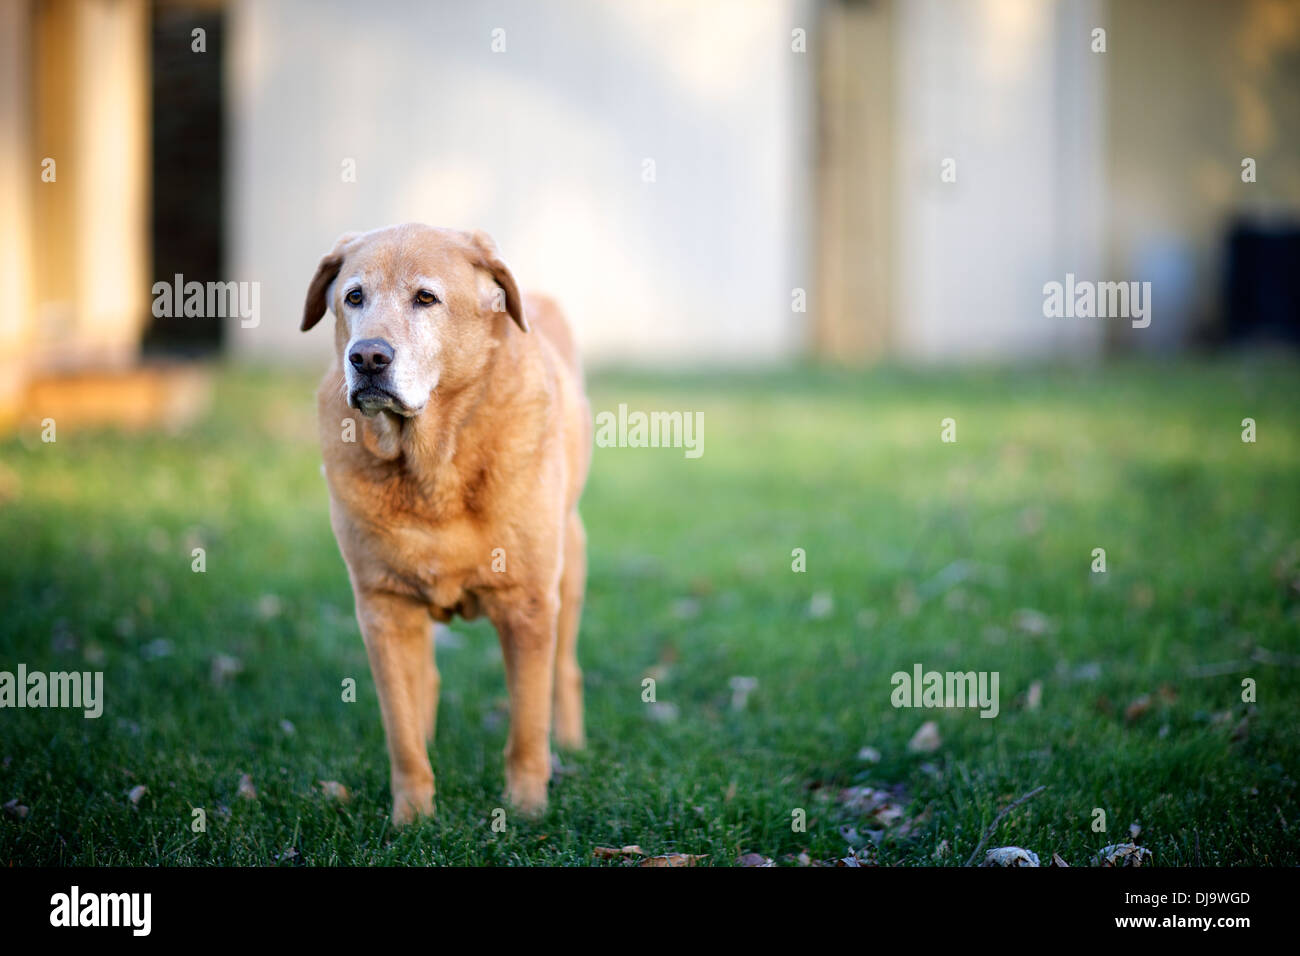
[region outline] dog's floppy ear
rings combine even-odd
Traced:
[[[327,309],[326,293],[339,272],[344,258],[343,249],[348,243],[357,237],[360,233],[350,232],[342,235],[337,239],[332,250],[322,258],[309,285],[305,302],[301,327],[301,331],[307,331],[317,324]]]
[[[469,234],[473,254],[476,258],[475,264],[489,272],[504,294],[505,309],[522,331],[528,332],[530,328],[524,310],[523,302],[515,279],[512,272],[502,259],[494,241],[488,234],[480,230],[475,230]],[[494,310],[500,311],[499,305],[493,304]]]

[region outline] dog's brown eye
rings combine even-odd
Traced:
[[[416,302],[421,305],[431,305],[436,304],[440,301],[435,294],[427,290],[420,290],[416,296]]]
[[[358,289],[353,289],[348,292],[345,298],[347,303],[354,306],[362,304],[362,292]]]

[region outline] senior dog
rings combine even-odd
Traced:
[[[434,779],[427,751],[434,738],[440,680],[434,657],[431,621],[486,614],[500,637],[510,701],[510,723],[505,751],[506,798],[520,811],[535,816],[546,807],[552,722],[557,745],[576,749],[584,745],[582,686],[575,650],[586,577],[585,531],[576,506],[591,462],[591,419],[573,339],[558,306],[546,297],[520,294],[515,278],[487,234],[405,224],[367,232],[344,234],[320,261],[307,293],[301,329],[310,330],[328,310],[334,312],[336,356],[317,393],[319,427],[333,530],[349,572],[358,619],[380,702],[391,765],[392,820],[399,825],[434,812]]]

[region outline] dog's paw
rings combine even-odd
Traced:
[[[394,825],[403,826],[414,822],[421,818],[434,816],[435,811],[434,788],[431,784],[401,789],[394,788],[394,795],[391,819]]]
[[[537,817],[545,812],[547,805],[547,791],[548,781],[545,774],[512,773],[507,769],[507,785],[504,797],[517,811],[526,817]]]

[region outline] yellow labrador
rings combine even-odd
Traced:
[[[591,461],[591,420],[573,340],[558,307],[546,297],[521,296],[514,277],[487,234],[405,224],[342,237],[320,262],[307,293],[301,329],[313,328],[328,308],[335,315],[336,359],[318,390],[319,425],[334,533],[350,574],[357,614],[380,702],[391,763],[392,820],[400,824],[434,812],[434,781],[426,747],[433,741],[440,680],[434,659],[431,621],[486,614],[499,633],[512,712],[505,754],[506,797],[522,812],[538,814],[546,807],[552,718],[558,745],[577,748],[584,744],[581,678],[575,649],[586,577],[585,532],[576,507]]]

